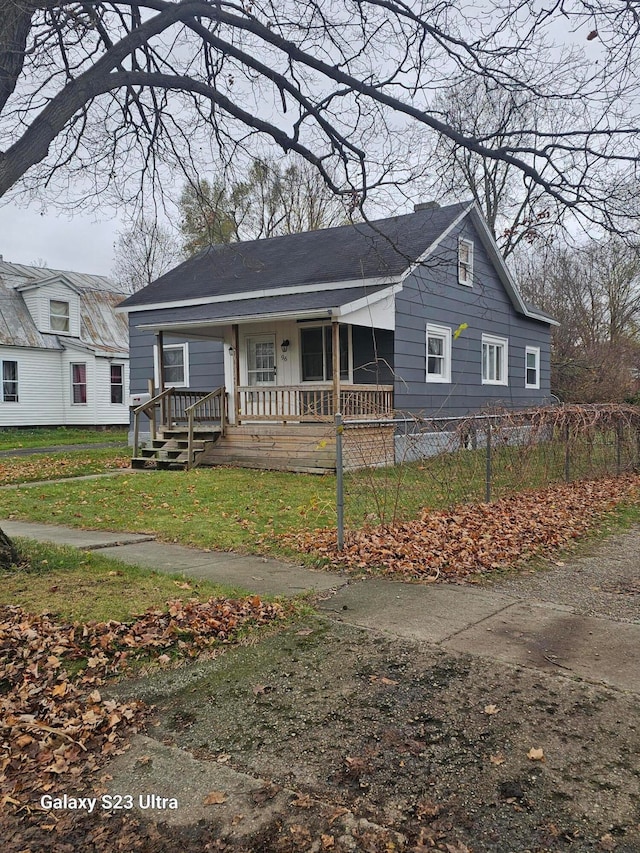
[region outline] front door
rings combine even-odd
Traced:
[[[266,335],[262,336],[251,336],[247,338],[247,385],[252,386],[274,385],[276,380],[275,335]]]

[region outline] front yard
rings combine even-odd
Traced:
[[[521,853],[637,853],[640,843],[637,729],[633,695],[577,680],[550,662],[548,671],[508,665],[355,628],[295,603],[281,605],[198,582],[133,569],[95,554],[21,543],[25,563],[2,576],[0,600],[0,702],[3,746],[0,755],[0,830],[7,853],[125,850],[129,853],[357,853]],[[0,489],[0,516],[83,527],[144,532],[184,544],[300,558],[299,546],[309,548],[308,561],[334,557],[335,478],[220,468],[179,473],[159,472]],[[495,504],[437,509],[436,500],[420,518],[422,540],[412,527],[367,530],[350,545],[346,560],[358,574],[372,567],[403,577],[410,554],[414,566],[436,552],[466,569],[506,536],[512,563],[517,562],[516,543],[531,532],[556,536],[547,555],[559,548],[598,529],[606,533],[640,518],[637,477],[628,477]],[[161,793],[173,791],[179,804],[174,825],[169,812],[41,809],[41,794],[97,797]],[[192,778],[204,778],[203,787],[192,789]],[[556,556],[555,573],[566,569]],[[437,528],[440,542],[427,541]]]

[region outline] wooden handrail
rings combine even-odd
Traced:
[[[194,459],[193,447],[195,414],[198,408],[217,397],[220,397],[220,413],[221,435],[223,437],[225,432],[226,410],[226,394],[224,386],[220,386],[197,401],[184,409],[184,413],[188,416],[188,435],[187,466],[188,470],[192,467]]]
[[[139,418],[140,414],[146,414],[150,421],[151,425],[150,431],[152,441],[156,436],[155,410],[162,400],[171,395],[175,388],[169,387],[159,394],[137,407],[133,410],[134,418],[134,446],[133,453],[134,457],[138,457],[139,443]]]

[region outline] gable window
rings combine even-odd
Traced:
[[[111,364],[110,369],[110,380],[111,402],[113,404],[122,404],[124,400],[124,372],[122,364]]]
[[[18,402],[18,361],[6,360],[2,362],[2,398],[3,402]]]
[[[332,327],[328,325],[301,328],[300,337],[302,376],[302,381],[332,381],[333,344],[332,339]],[[343,325],[339,327],[340,367],[340,380],[349,381],[349,327]]]
[[[473,272],[473,242],[466,239],[460,238],[458,244],[458,282],[468,286],[472,286]]]
[[[76,363],[71,365],[72,404],[87,404],[87,388],[86,367],[86,363]]]
[[[450,328],[427,324],[426,335],[426,382],[432,382],[447,383],[451,382],[451,348],[452,334]]]
[[[508,343],[507,339],[486,334],[482,334],[482,384],[508,385],[507,363],[508,351]]]
[[[187,343],[179,344],[165,344],[163,347],[163,371],[165,387],[187,387],[189,384],[189,352]],[[155,383],[156,387],[159,387],[159,372],[158,349],[156,345],[154,348],[154,361]]]
[[[69,332],[70,328],[70,321],[69,302],[57,300],[50,300],[50,327],[51,331]]]
[[[525,388],[540,389],[540,347],[527,346],[525,349]]]

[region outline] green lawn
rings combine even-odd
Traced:
[[[130,621],[134,616],[150,607],[164,609],[168,600],[195,598],[202,600],[218,596],[237,597],[247,594],[242,590],[223,587],[204,581],[187,581],[179,575],[170,575],[136,568],[102,556],[98,553],[80,551],[74,548],[40,544],[27,540],[16,539],[16,544],[25,560],[25,567],[0,573],[0,604],[17,605],[32,613],[49,612],[60,621]]]
[[[0,451],[27,448],[32,448],[64,445],[87,444],[113,442],[127,444],[127,427],[102,430],[96,429],[62,428],[31,428],[27,429],[9,428],[0,429]]]
[[[277,533],[291,530],[335,525],[335,477],[240,469],[194,469],[188,472],[144,472],[84,482],[73,481],[31,488],[0,490],[0,516],[90,528],[150,533],[168,541],[176,541],[203,548],[243,551],[249,553],[284,553],[276,538]]]
[[[30,488],[0,489],[0,516],[90,528],[149,533],[162,539],[204,548],[300,558],[279,540],[279,534],[336,525],[335,477],[220,467],[182,472],[148,471],[83,482],[73,481]],[[461,502],[484,502],[486,467],[483,449],[446,454],[403,466],[355,472],[345,476],[345,516],[347,529],[356,529],[364,523],[388,523],[415,518],[423,508],[445,508]],[[546,447],[494,449],[492,496],[496,498],[517,490],[538,488],[563,479],[564,457],[561,448]],[[597,472],[584,469],[585,455],[572,461],[572,473],[593,476]],[[43,459],[36,470],[41,479],[45,464]],[[94,464],[109,465],[95,453]]]

